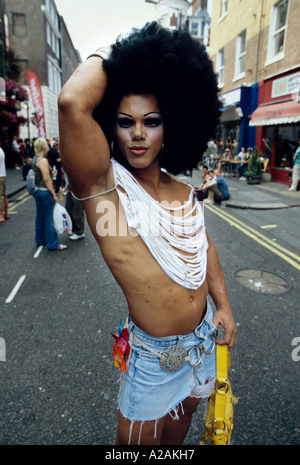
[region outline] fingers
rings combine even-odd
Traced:
[[[218,339],[217,338],[216,343],[220,345],[228,345],[229,348],[231,348],[235,345],[236,341],[236,333],[237,333],[235,324],[233,319],[231,315],[230,315],[225,312],[219,311],[220,312],[217,311],[214,316],[213,320],[213,324],[217,327],[220,325],[224,330],[225,333],[223,339]]]

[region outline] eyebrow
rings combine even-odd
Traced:
[[[146,117],[152,114],[159,114],[157,115],[161,116],[160,112],[154,111],[152,112],[150,112],[144,115],[144,117]],[[120,112],[116,113],[130,118],[133,118],[133,116],[122,112]]]

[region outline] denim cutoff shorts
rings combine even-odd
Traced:
[[[201,398],[209,397],[214,388],[216,373],[216,352],[215,348],[210,355],[204,353],[200,364],[193,368],[187,360],[178,371],[169,373],[162,370],[160,366],[160,358],[145,348],[133,336],[131,346],[131,354],[128,369],[123,375],[120,386],[119,399],[119,409],[124,417],[133,421],[146,421],[157,420],[169,413],[175,419],[179,418],[177,413],[180,403],[189,396]],[[128,330],[137,336],[139,340],[156,352],[160,354],[172,346],[179,344],[185,348],[188,353],[193,346],[200,345],[208,353],[213,349],[215,337],[217,333],[216,328],[212,322],[213,314],[211,308],[207,302],[207,310],[204,318],[197,328],[190,334],[166,337],[152,337],[136,326],[133,322],[129,321]],[[191,352],[190,362],[195,365],[200,359],[200,350],[196,349]]]

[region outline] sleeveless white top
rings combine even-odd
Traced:
[[[145,190],[128,170],[112,158],[111,160],[114,174],[115,187],[104,192],[80,199],[72,193],[75,198],[80,201],[91,199],[107,193],[116,190],[125,213],[128,226],[134,229],[144,242],[159,265],[169,278],[181,286],[188,289],[198,289],[203,283],[206,277],[208,244],[205,230],[203,202],[199,202],[195,195],[192,185],[188,201],[183,205],[175,207],[158,202]]]
[[[129,227],[135,229],[146,245],[150,252],[167,276],[183,287],[189,289],[198,289],[204,282],[206,275],[208,242],[206,236],[204,221],[203,203],[195,198],[192,185],[188,200],[184,205],[174,206],[158,202],[145,190],[128,170],[112,158],[115,185],[119,198],[124,209],[127,221]]]

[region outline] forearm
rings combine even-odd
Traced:
[[[105,178],[109,166],[110,150],[105,135],[99,125],[93,117],[93,112],[102,100],[107,86],[107,77],[102,66],[102,58],[98,56],[92,56],[80,65],[63,88],[58,99],[60,143],[60,153],[63,165],[69,176],[72,189],[79,197],[89,196],[89,190],[94,183],[99,183],[100,178]]]
[[[226,311],[230,311],[230,305],[226,287],[225,279],[218,256],[215,246],[211,240],[208,235],[209,247],[207,253],[207,281],[209,292],[215,304],[217,309],[223,309]]]
[[[102,66],[102,58],[98,56],[92,56],[80,65],[74,72],[64,86],[59,96],[58,101],[59,112],[63,113],[71,109],[75,106],[79,111],[91,113],[101,101],[105,92],[107,84],[107,78]]]
[[[212,187],[218,183],[214,180],[210,180],[206,182],[203,186],[203,190],[205,191],[205,190],[210,188],[211,187]]]
[[[219,344],[227,344],[231,349],[234,345],[236,340],[236,328],[232,314],[229,300],[226,287],[224,275],[221,267],[216,249],[208,235],[207,235],[209,246],[207,253],[207,278],[208,290],[216,306],[216,311],[214,315],[213,322],[217,328],[219,324],[224,328],[225,332],[224,339],[215,341]]]
[[[56,195],[53,185],[52,180],[49,178],[44,180],[46,186],[52,195],[54,199],[56,196]]]

